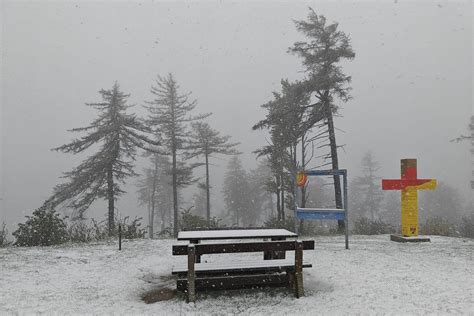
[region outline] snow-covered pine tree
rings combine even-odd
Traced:
[[[189,146],[190,152],[187,158],[204,157],[204,162],[206,177],[205,187],[206,195],[206,219],[209,226],[211,217],[210,192],[210,180],[209,159],[218,154],[223,155],[234,155],[238,153],[235,148],[240,143],[229,143],[231,136],[221,136],[217,130],[211,128],[209,124],[204,122],[194,122],[192,125],[192,129],[191,142]]]
[[[82,132],[87,134],[69,143],[53,149],[61,152],[77,154],[86,150],[93,146],[98,146],[97,151],[72,170],[64,173],[64,177],[70,181],[55,186],[53,196],[44,203],[52,207],[56,207],[60,205],[73,208],[75,218],[82,218],[84,213],[95,200],[101,198],[108,201],[108,229],[109,235],[113,235],[115,227],[115,201],[124,192],[121,187],[127,177],[136,175],[133,169],[138,148],[149,150],[156,150],[151,147],[160,145],[147,136],[152,131],[134,114],[128,114],[127,109],[131,107],[127,103],[128,94],[121,92],[117,81],[110,90],[103,90],[99,91],[103,101],[99,103],[91,103],[85,104],[96,109],[99,113],[97,118],[88,126],[70,130],[74,132]]]
[[[191,117],[190,113],[197,105],[197,100],[189,101],[190,93],[184,94],[178,94],[179,86],[171,73],[164,77],[158,76],[154,86],[150,89],[154,99],[146,103],[149,114],[147,121],[149,127],[155,131],[162,141],[162,147],[165,154],[171,157],[171,168],[173,195],[173,232],[176,237],[178,233],[178,188],[193,183],[192,169],[198,165],[188,165],[179,158],[184,158],[188,149],[190,133],[188,123],[200,120],[210,115],[208,114],[203,114]]]
[[[332,169],[339,169],[338,162],[337,148],[333,115],[337,114],[338,108],[334,102],[338,99],[343,102],[347,102],[350,98],[349,92],[350,88],[351,77],[344,74],[339,63],[343,60],[350,60],[354,58],[355,54],[351,46],[349,37],[343,32],[338,29],[338,23],[326,24],[326,18],[322,15],[318,15],[311,7],[307,20],[295,21],[296,29],[308,38],[308,42],[296,42],[288,51],[303,58],[303,65],[307,74],[307,78],[304,83],[306,88],[316,99],[312,113],[316,121],[320,118],[322,114],[328,126],[328,130],[331,153]],[[334,176],[334,183],[336,203],[336,208],[342,208],[342,194],[339,176]],[[338,225],[341,230],[344,226],[344,221],[338,221]]]

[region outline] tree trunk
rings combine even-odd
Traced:
[[[176,145],[173,141],[172,148],[172,174],[173,196],[173,229],[174,237],[177,237],[178,233],[178,203],[177,182],[177,166],[176,149]]]
[[[336,145],[335,131],[334,127],[333,116],[330,105],[326,102],[326,115],[328,122],[328,129],[330,145],[332,165],[332,169],[335,170],[339,168],[338,166],[337,143]],[[336,208],[341,209],[343,208],[342,201],[342,196],[340,180],[339,176],[335,175],[334,177],[335,200],[336,204]],[[338,220],[338,228],[341,232],[343,230],[345,225],[343,220]]]
[[[158,163],[156,155],[155,157],[155,161],[153,175],[152,193],[151,196],[151,207],[149,217],[149,238],[152,239],[154,238],[154,219],[155,211],[156,189],[157,183]]]
[[[305,168],[306,161],[305,160],[305,148],[306,150],[305,143],[305,135],[303,134],[301,138],[301,148],[302,152],[301,153],[301,167],[303,171]],[[304,208],[306,207],[306,186],[302,186],[301,189],[301,207]],[[300,225],[299,230],[302,234],[303,232],[304,224],[304,220],[300,220]],[[296,194],[295,197],[296,199]]]
[[[165,210],[161,209],[161,227],[160,225],[161,232],[163,232],[166,226],[166,215]]]
[[[270,210],[270,217],[273,217],[274,215],[274,204],[273,197],[271,193],[268,194],[268,199],[269,207],[268,207]]]
[[[113,174],[112,165],[109,165],[108,169],[107,170],[107,186],[108,208],[108,230],[109,236],[113,236],[115,227],[114,226],[114,213],[115,209],[114,204],[114,189]]]
[[[210,226],[210,181],[209,168],[208,153],[206,148],[205,158],[206,170],[206,202],[207,200],[206,208],[206,212],[207,224],[209,228]]]
[[[277,206],[277,220],[280,221],[281,221],[282,217],[281,216],[281,209],[280,192],[280,176],[276,176],[276,190],[277,202],[276,200]]]
[[[285,219],[285,191],[283,185],[284,185],[284,181],[283,176],[281,176],[282,180],[281,178],[281,218],[283,223]]]

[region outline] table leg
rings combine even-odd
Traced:
[[[201,255],[195,255],[195,263],[201,263]],[[191,239],[190,242],[192,244],[199,244],[200,242],[200,240],[196,239]]]

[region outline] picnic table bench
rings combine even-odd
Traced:
[[[232,230],[179,232],[178,240],[190,240],[190,245],[173,245],[173,255],[187,255],[187,263],[173,266],[172,274],[177,275],[177,289],[186,292],[188,302],[196,302],[196,290],[213,289],[232,289],[265,286],[290,286],[294,288],[296,297],[303,296],[303,286],[302,269],[312,267],[310,263],[303,263],[303,250],[314,249],[314,241],[280,240],[289,237],[296,237],[297,235],[286,230],[264,229],[254,230]],[[264,260],[223,262],[225,263],[210,262],[200,263],[200,255],[234,253],[248,253],[250,252],[264,252]],[[199,243],[204,240],[243,239],[263,238],[274,239],[270,241],[236,241],[220,243]],[[285,258],[286,251],[295,251],[295,258]]]

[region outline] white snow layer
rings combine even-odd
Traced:
[[[125,242],[122,251],[118,251],[116,243],[103,243],[54,247],[16,248],[0,249],[0,315],[40,313],[51,314],[137,314],[164,315],[187,314],[281,314],[306,315],[324,314],[474,314],[473,252],[474,240],[432,236],[431,243],[398,243],[389,241],[389,235],[373,236],[351,236],[350,250],[344,250],[343,236],[333,237],[316,237],[315,251],[304,251],[304,260],[312,263],[313,267],[304,270],[305,297],[296,299],[291,291],[286,289],[269,289],[200,293],[196,304],[187,304],[181,295],[169,301],[146,304],[141,300],[141,294],[164,285],[175,287],[175,282],[170,276],[173,264],[184,262],[185,256],[173,257],[170,249],[175,240],[141,240]],[[203,260],[224,260],[228,258],[244,260],[250,256],[264,257],[261,254],[227,254],[203,256]]]

